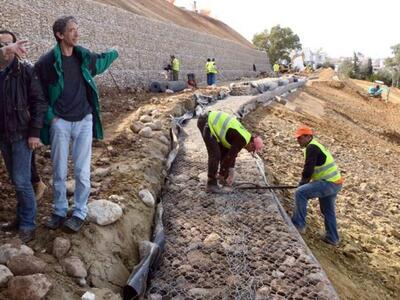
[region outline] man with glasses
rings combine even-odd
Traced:
[[[25,54],[24,41],[17,43],[15,35],[11,31],[2,30],[0,34],[1,57],[0,62],[0,148],[6,167],[15,187],[17,200],[17,214],[16,219],[8,224],[3,224],[2,229],[6,230],[14,228],[19,228],[19,237],[25,243],[35,238],[36,203],[34,191],[31,181],[31,169],[32,151],[41,146],[39,136],[43,123],[44,115],[47,109],[47,103],[43,95],[39,80],[30,64],[20,61],[18,55]]]

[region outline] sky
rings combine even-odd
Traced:
[[[400,42],[400,0],[394,0],[314,0],[236,0],[196,0],[198,9],[210,9],[212,12],[211,16],[222,21],[237,31],[247,39],[251,41],[254,34],[279,24],[282,27],[290,27],[299,37],[303,47],[308,47],[314,50],[321,48],[331,57],[352,56],[354,51],[360,52],[369,57],[376,58],[385,58],[392,55],[390,47]],[[192,8],[194,0],[176,0],[175,5]]]

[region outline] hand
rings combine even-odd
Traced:
[[[27,51],[25,47],[27,43],[27,40],[21,40],[6,46],[2,48],[4,56],[7,56],[13,54],[17,55],[19,57],[24,57],[27,53]]]
[[[234,181],[235,175],[235,170],[234,168],[230,168],[229,170],[229,174],[227,178],[226,177],[226,182],[227,186],[232,186]]]
[[[30,149],[34,150],[42,146],[42,144],[39,138],[35,137],[29,137],[28,140],[28,145]]]
[[[121,51],[121,47],[120,47],[116,45],[115,45],[111,47],[110,50],[114,50],[118,52],[119,54]]]

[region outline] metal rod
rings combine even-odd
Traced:
[[[253,186],[238,186],[234,188],[239,189],[293,189],[299,187],[297,186],[280,185],[274,186],[264,186],[257,185]]]

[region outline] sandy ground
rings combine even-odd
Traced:
[[[389,97],[389,101],[395,103],[399,104],[400,102],[400,89],[394,87],[390,87]],[[374,85],[374,83],[367,81],[352,79],[351,78],[351,82],[352,82],[367,92],[367,91],[369,87]],[[386,101],[387,93],[383,93],[383,99],[385,99]],[[374,99],[377,101],[379,100]]]
[[[307,232],[304,238],[326,271],[342,299],[398,299],[400,292],[400,277],[399,250],[400,242],[399,227],[400,223],[398,170],[397,163],[400,153],[398,149],[400,117],[398,104],[366,100],[344,83],[336,81],[329,81],[326,73],[331,71],[324,71],[324,80],[315,80],[306,87],[289,96],[287,105],[277,104],[271,108],[261,108],[246,119],[246,124],[264,136],[267,146],[263,157],[276,183],[294,184],[299,181],[303,163],[302,152],[294,138],[295,128],[301,124],[307,124],[315,129],[317,138],[331,150],[341,169],[346,181],[337,201],[337,216],[342,242],[339,248],[328,247],[321,242],[318,237],[323,228],[323,220],[319,212],[317,201],[310,201]],[[293,207],[293,194],[285,192],[281,194],[285,199],[284,204],[289,214]]]

